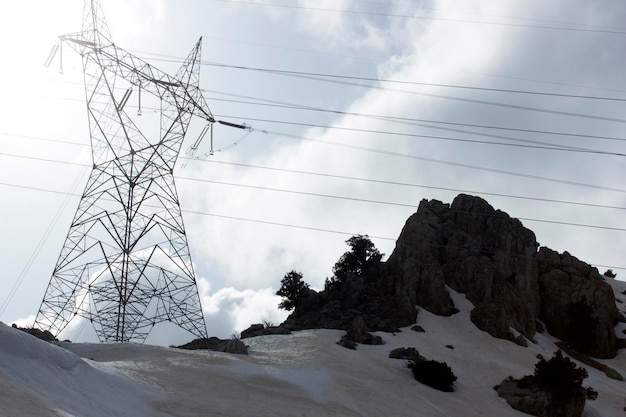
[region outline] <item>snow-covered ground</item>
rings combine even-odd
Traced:
[[[331,330],[310,330],[283,336],[266,336],[243,340],[250,346],[249,356],[206,351],[184,351],[171,348],[132,344],[78,344],[64,343],[59,347],[42,341],[4,325],[0,325],[0,415],[5,416],[258,416],[464,416],[524,416],[498,397],[493,387],[509,375],[520,377],[533,372],[537,353],[550,358],[556,349],[553,338],[546,334],[537,334],[536,343],[524,348],[507,341],[496,339],[477,329],[469,320],[471,305],[464,296],[450,291],[461,313],[448,318],[436,316],[421,309],[417,321],[427,332],[419,333],[406,329],[396,334],[378,333],[387,343],[381,346],[359,346],[355,352],[336,345],[343,332]],[[405,361],[387,358],[391,349],[401,347],[416,347],[423,356],[448,363],[458,378],[453,393],[445,393],[430,388],[415,381]],[[586,366],[589,373],[584,385],[594,387],[599,393],[597,401],[587,401],[585,417],[626,416],[626,383],[609,379],[601,372]],[[615,359],[602,361],[626,376],[626,353],[621,350]],[[626,282],[611,281],[617,297],[626,302]],[[621,337],[624,325],[620,324],[615,330]],[[621,311],[626,310],[626,303],[617,303]]]

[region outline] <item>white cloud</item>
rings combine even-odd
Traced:
[[[213,328],[216,323],[215,316],[221,313],[222,316],[226,315],[233,326],[231,331],[240,332],[255,323],[264,323],[279,324],[287,317],[288,313],[277,308],[281,298],[275,295],[275,290],[272,288],[266,288],[259,290],[245,289],[247,290],[239,290],[232,287],[222,288],[210,295],[203,294],[202,298],[203,308],[207,315],[207,320],[209,328]]]

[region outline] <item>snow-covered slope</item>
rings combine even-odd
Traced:
[[[533,372],[537,353],[549,358],[556,349],[553,338],[546,334],[537,334],[536,343],[524,348],[507,341],[496,339],[477,329],[469,320],[471,305],[464,296],[450,291],[461,313],[445,318],[421,310],[417,321],[427,332],[419,333],[406,329],[396,334],[378,333],[387,343],[381,346],[358,346],[358,350],[352,351],[336,345],[343,332],[331,330],[302,331],[288,336],[266,336],[244,340],[250,347],[250,356],[239,356],[207,351],[183,351],[169,348],[129,344],[62,344],[68,351],[0,325],[0,416],[51,415],[55,409],[58,415],[95,416],[127,415],[132,416],[354,416],[524,416],[498,397],[492,387],[509,375],[520,377]],[[458,378],[452,393],[436,391],[414,380],[404,361],[387,358],[393,347],[416,347],[423,356],[448,363]],[[590,376],[584,383],[599,391],[598,400],[586,402],[585,417],[626,415],[626,383],[607,378],[602,372],[586,366]],[[602,361],[626,376],[626,354],[621,350],[615,359]],[[617,298],[625,299],[626,282],[612,281]],[[616,330],[621,337],[623,324]]]

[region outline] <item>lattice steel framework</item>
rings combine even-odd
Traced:
[[[93,168],[54,270],[34,325],[58,335],[74,317],[79,316],[91,321],[101,341],[144,341],[156,323],[172,322],[198,337],[208,337],[173,175],[173,170],[192,116],[199,116],[210,126],[215,120],[199,89],[201,37],[174,77],[170,76],[112,43],[98,0],[86,0],[82,32],[60,36],[61,43],[68,45],[82,56],[89,125],[93,157]],[[142,91],[159,104],[158,123],[160,130],[149,138],[139,127]],[[127,104],[132,91],[138,92],[140,110],[126,111],[131,107]]]

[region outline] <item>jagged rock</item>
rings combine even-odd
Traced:
[[[580,388],[579,392],[576,396],[565,399],[558,398],[551,393],[543,389],[533,382],[531,378],[522,378],[522,380],[515,380],[510,376],[494,387],[500,397],[504,398],[511,407],[519,411],[539,417],[577,417],[582,416],[586,399],[586,392],[584,388]]]
[[[618,312],[615,306],[613,290],[603,279],[597,269],[577,259],[566,252],[560,254],[542,246],[537,256],[539,268],[539,282],[541,290],[541,309],[540,318],[545,323],[549,333],[561,339],[574,349],[599,358],[613,358],[616,353],[616,338],[614,327],[618,321]]]
[[[237,354],[248,354],[248,348],[240,339],[231,339],[223,340],[216,337],[212,337],[208,338],[202,338],[196,339],[184,345],[178,346],[175,348],[190,350],[197,350],[202,349]]]
[[[441,225],[439,221],[439,215],[447,211],[449,206],[438,201],[427,202],[423,200],[420,204],[416,213],[407,220],[397,241],[395,249],[387,262],[390,274],[394,283],[395,294],[401,307],[409,315],[416,315],[415,305],[419,305],[431,312],[441,315],[451,315],[456,311],[453,303],[445,287],[443,272],[438,258],[441,240]]]
[[[376,345],[380,345],[385,344],[380,336],[374,335],[368,332],[363,316],[358,316],[353,322],[351,326],[347,329],[347,335],[348,339],[361,344]]]
[[[338,345],[348,349],[355,350],[357,345],[355,342],[348,339],[347,335],[344,335],[337,343]]]
[[[427,359],[420,355],[417,349],[413,347],[406,348],[402,347],[391,350],[389,354],[389,358],[398,359],[402,359],[411,361],[416,362],[420,361],[424,361]]]
[[[267,326],[263,324],[252,324],[250,327],[242,331],[239,338],[243,339],[260,336],[269,335],[282,335],[291,334],[290,330],[282,326]]]
[[[417,211],[406,223],[393,253],[388,262],[403,274],[402,279],[409,282],[402,291],[408,290],[410,294],[416,293],[415,302],[435,314],[448,315],[454,313],[454,307],[447,291],[446,285],[459,292],[465,293],[467,297],[476,307],[472,314],[472,321],[480,328],[497,337],[515,340],[514,335],[509,331],[511,327],[528,338],[532,338],[535,332],[535,318],[539,310],[538,284],[536,280],[537,268],[534,258],[538,245],[532,232],[500,210],[496,210],[481,198],[461,194],[449,205],[436,200],[422,200]]]
[[[394,251],[388,260],[390,270],[398,272],[396,291],[407,293],[409,302],[414,300],[419,305],[436,314],[447,315],[451,313],[451,303],[446,286],[465,294],[475,307],[471,313],[471,320],[479,328],[496,337],[510,340],[527,347],[527,339],[533,341],[539,318],[545,323],[550,333],[571,343],[578,342],[575,347],[588,354],[600,357],[611,357],[615,356],[616,340],[613,327],[618,317],[611,288],[602,280],[596,269],[566,254],[561,255],[544,248],[539,252],[534,233],[502,211],[496,210],[481,198],[460,194],[450,205],[434,200],[421,202],[417,212],[407,220]],[[586,316],[587,326],[575,326],[576,321]],[[574,320],[569,312],[577,313],[578,318]]]
[[[544,248],[539,251],[535,235],[518,220],[494,208],[481,198],[460,193],[450,205],[434,200],[422,200],[416,213],[407,220],[388,261],[369,265],[362,276],[349,277],[342,291],[312,292],[282,326],[291,330],[323,327],[347,330],[358,316],[370,330],[392,332],[416,322],[417,306],[439,315],[449,316],[457,311],[448,292],[448,288],[464,294],[474,305],[470,318],[477,327],[495,337],[506,339],[526,347],[528,340],[533,341],[535,333],[544,330],[542,322],[546,325],[548,331],[584,353],[603,358],[615,356],[617,343],[613,328],[618,317],[612,291],[595,269],[565,253],[561,255]]]

